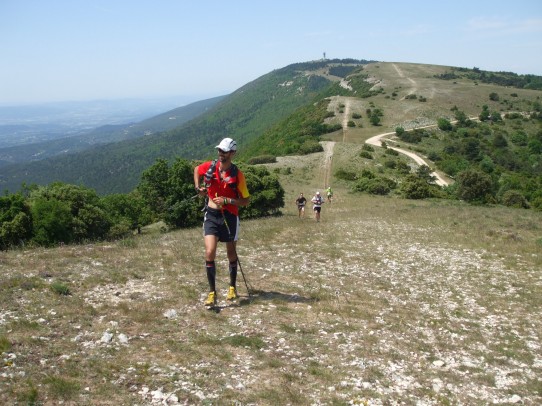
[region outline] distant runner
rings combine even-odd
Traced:
[[[315,213],[315,218],[318,223],[320,220],[321,205],[325,202],[324,201],[319,191],[317,191],[315,196],[310,200],[313,204],[313,209]]]
[[[328,188],[326,190],[327,199],[330,204],[333,196],[333,192],[330,185],[329,187],[328,185]]]
[[[299,197],[297,198],[295,202],[297,206],[298,210],[298,217],[303,217],[304,219],[305,211],[305,207],[307,200],[304,196],[303,193],[300,193]]]

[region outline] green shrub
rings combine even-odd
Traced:
[[[398,161],[397,164],[397,171],[402,174],[409,174],[410,172],[410,167],[406,162],[402,161]]]
[[[509,207],[522,208],[529,208],[529,205],[526,199],[522,193],[516,190],[507,190],[503,195],[502,200],[502,204]]]
[[[352,190],[355,192],[366,192],[371,194],[380,195],[385,195],[389,194],[392,189],[396,187],[396,183],[394,181],[384,177],[378,177],[372,178],[362,177],[353,185]]]
[[[0,353],[7,352],[11,349],[11,342],[3,335],[1,335],[0,338]]]
[[[476,202],[485,203],[491,200],[493,184],[491,177],[485,173],[477,170],[466,170],[458,174],[457,184],[458,182],[457,193],[459,198],[469,202]]]
[[[415,175],[408,175],[401,185],[400,189],[401,193],[405,198],[412,199],[423,199],[427,198],[434,197],[434,188],[425,181],[426,180],[421,179]]]
[[[542,197],[535,197],[531,202],[531,206],[534,210],[542,212]]]
[[[400,155],[399,154],[399,152],[391,148],[386,148],[384,153],[387,155],[396,156]]]
[[[384,162],[384,166],[387,168],[391,169],[395,169],[397,166],[397,161],[393,160],[387,160]]]
[[[367,159],[373,159],[373,157],[371,153],[367,151],[361,151],[360,153],[360,157]]]
[[[322,146],[318,141],[314,140],[307,140],[300,146],[299,150],[299,154],[304,155],[323,151],[323,147]]]
[[[351,171],[348,171],[343,169],[339,169],[334,173],[335,178],[343,180],[350,181],[356,180],[357,177],[355,173]]]
[[[450,131],[454,128],[453,127],[451,123],[448,119],[443,118],[439,118],[437,121],[438,128],[443,131]]]
[[[376,178],[377,174],[376,176],[371,170],[367,169],[363,169],[360,175],[360,178],[365,178],[372,179]]]
[[[253,165],[260,164],[273,163],[277,162],[276,156],[272,155],[261,155],[249,159],[247,162],[248,164]]]
[[[363,144],[362,149],[362,151],[374,152],[375,151],[374,147],[368,144]]]
[[[66,296],[71,294],[70,289],[66,285],[61,282],[53,282],[51,285],[51,290],[57,294]]]

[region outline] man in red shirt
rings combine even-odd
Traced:
[[[237,298],[236,283],[238,259],[236,251],[236,242],[238,238],[239,224],[238,207],[248,205],[250,196],[248,191],[244,174],[232,162],[232,157],[236,154],[237,146],[235,141],[230,138],[224,138],[216,147],[218,151],[218,160],[205,162],[195,167],[194,172],[194,182],[196,190],[200,195],[207,195],[207,200],[203,225],[205,250],[206,272],[210,288],[210,292],[205,302],[205,306],[215,306],[217,301],[215,280],[216,276],[215,260],[218,242],[225,242],[229,264],[230,284],[226,300],[233,300]]]

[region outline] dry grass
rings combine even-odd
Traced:
[[[201,304],[207,290],[202,261],[203,248],[200,228],[162,234],[154,232],[116,243],[73,246],[2,253],[0,340],[3,360],[0,401],[4,404],[185,404],[388,404],[473,404],[506,403],[539,404],[542,400],[542,359],[540,347],[542,294],[541,219],[539,212],[501,208],[470,207],[460,203],[417,201],[351,195],[336,187],[336,202],[324,206],[321,223],[297,217],[293,201],[298,192],[296,177],[318,169],[318,156],[282,178],[288,192],[288,204],[283,217],[243,222],[239,253],[243,271],[255,291],[249,300],[240,274],[239,291],[243,296],[239,304],[226,307],[224,299],[227,282],[225,253],[221,248],[218,260],[221,309],[217,312],[206,311]],[[69,289],[69,296],[50,288],[56,282]]]

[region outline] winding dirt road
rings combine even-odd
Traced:
[[[420,165],[425,165],[430,167],[429,163],[422,158],[418,155],[410,151],[405,150],[401,148],[390,146],[388,144],[388,148],[392,149],[411,158]],[[395,135],[395,132],[389,132],[374,136],[365,141],[365,143],[373,146],[382,147],[382,141],[388,141],[390,140],[383,137]],[[436,172],[432,172],[431,175],[436,177],[436,183],[440,186],[446,186],[451,184]],[[434,127],[432,126],[426,126],[429,127]]]

